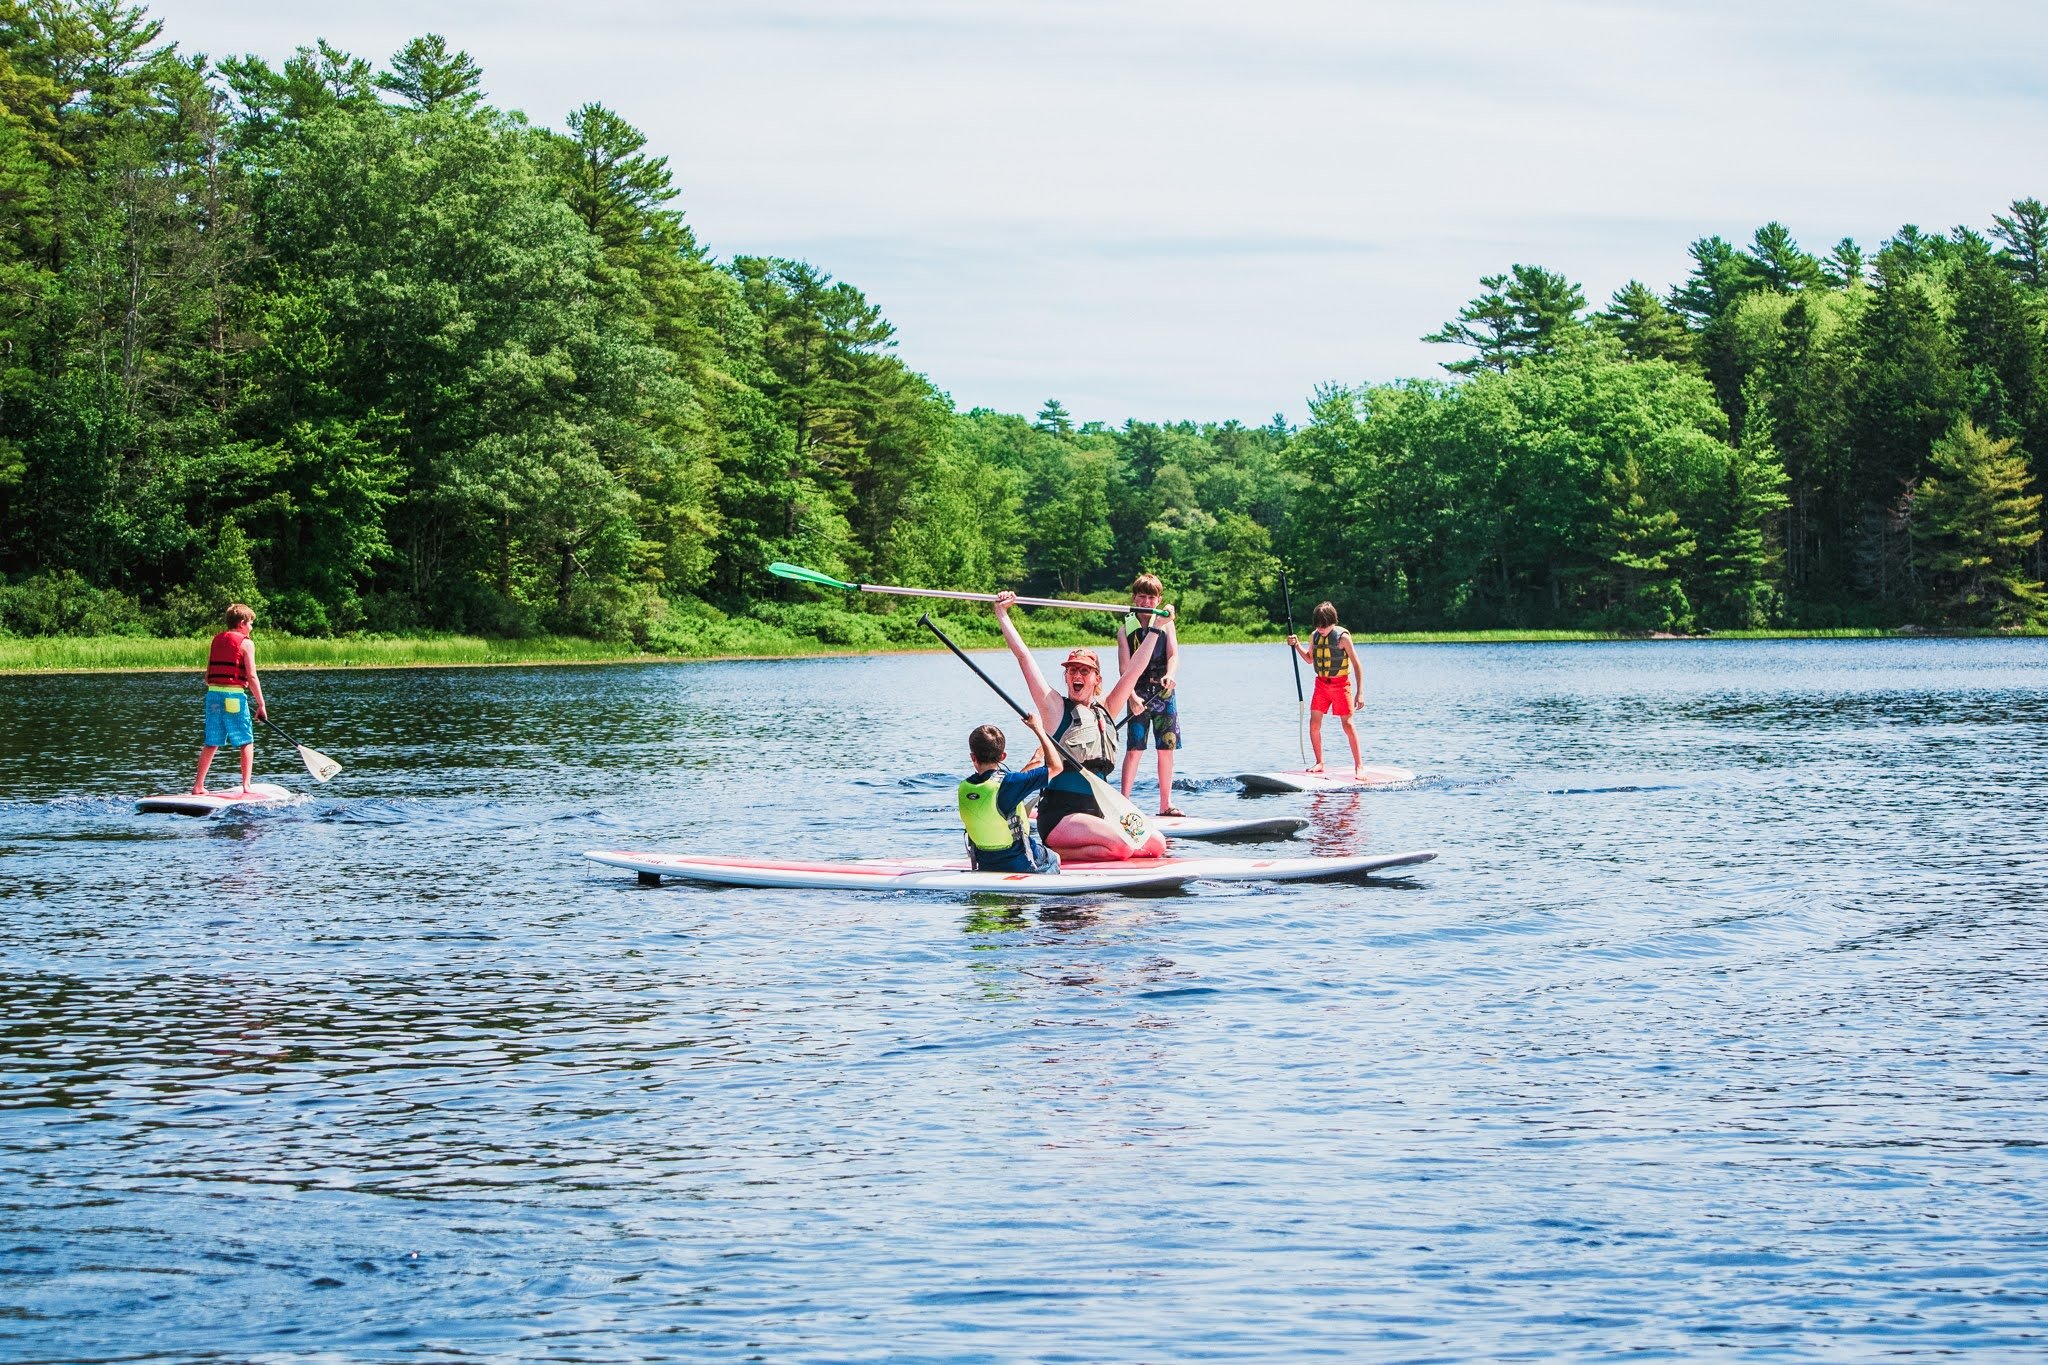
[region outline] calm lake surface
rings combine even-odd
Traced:
[[[648,887],[580,860],[591,846],[843,857],[957,849],[952,793],[972,725],[1009,717],[946,655],[647,667],[270,673],[275,714],[347,771],[319,788],[265,735],[258,767],[311,799],[203,822],[133,814],[135,796],[188,784],[201,715],[193,676],[0,678],[0,1357],[8,1360],[1283,1359],[2042,1357],[2048,1332],[2048,641],[1841,642],[1369,647],[1367,757],[1423,773],[1412,790],[1244,800],[1229,774],[1297,764],[1296,700],[1282,646],[1194,646],[1184,661],[1183,808],[1203,814],[1302,812],[1312,827],[1275,851],[1443,849],[1405,881],[1190,888],[1182,894],[1077,902]]]

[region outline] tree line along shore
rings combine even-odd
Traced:
[[[365,634],[325,637],[258,637],[259,662],[263,669],[489,667],[586,664],[707,662],[716,660],[943,652],[920,631],[919,640],[831,645],[807,635],[750,633],[746,640],[692,654],[653,653],[632,642],[543,635],[518,639],[455,635],[396,637]],[[197,673],[207,651],[208,637],[94,636],[0,637],[0,674],[163,672]],[[1396,631],[1355,637],[1359,644],[1483,644],[1612,642],[1653,638],[1645,634],[1566,630]],[[1929,632],[1901,632],[1868,628],[1717,632],[1715,640],[1900,638]],[[946,617],[940,627],[965,648],[1001,649],[1000,637],[983,621]],[[1032,644],[1050,648],[1081,644],[1112,645],[1099,634],[1047,626],[1041,621],[1026,624]],[[1281,644],[1279,631],[1249,632],[1202,627],[1185,640],[1194,644]],[[1275,653],[1275,685],[1284,687],[1285,671]],[[2002,632],[1958,630],[1941,634],[2006,634]],[[1655,637],[1688,640],[1702,637]]]
[[[590,102],[550,128],[491,104],[478,66],[436,34],[415,39],[381,65],[317,41],[283,61],[180,54],[145,8],[105,0],[0,1],[0,668],[49,650],[135,659],[206,629],[229,599],[254,604],[269,652],[434,662],[923,648],[913,614],[777,582],[764,569],[783,559],[853,579],[1069,595],[1117,592],[1143,569],[1164,578],[1191,640],[1268,638],[1280,622],[1283,565],[1304,605],[1328,597],[1361,635],[1503,632],[1498,638],[1707,631],[2040,630],[2045,613],[2040,461],[2048,457],[2048,209],[2021,197],[1983,223],[1807,252],[1781,224],[1691,244],[1691,274],[1661,291],[1633,280],[1596,309],[1572,280],[1536,264],[1507,264],[1427,339],[1447,348],[1444,377],[1315,388],[1307,422],[1078,422],[1054,399],[1031,415],[962,409],[894,354],[894,329],[858,288],[805,261],[710,251],[687,222],[667,163],[620,112]]]

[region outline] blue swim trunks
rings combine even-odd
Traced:
[[[1181,746],[1181,733],[1176,692],[1167,692],[1163,696],[1140,683],[1136,691],[1144,704],[1144,710],[1130,720],[1127,731],[1127,745],[1131,751],[1143,751],[1151,740],[1161,750],[1178,750]]]
[[[253,724],[251,702],[246,692],[239,688],[209,688],[206,695],[205,710],[204,745],[218,747],[239,747],[253,744]]]

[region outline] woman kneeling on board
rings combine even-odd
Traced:
[[[1008,614],[1016,595],[1006,592],[997,594],[994,607],[1002,634],[1018,664],[1043,726],[1072,763],[1051,779],[1038,807],[1039,832],[1046,846],[1076,861],[1107,861],[1165,856],[1165,836],[1153,829],[1136,849],[1104,815],[1100,792],[1122,799],[1100,781],[1116,771],[1118,751],[1114,711],[1126,705],[1158,642],[1157,635],[1147,639],[1133,654],[1128,668],[1104,697],[1099,659],[1093,650],[1075,649],[1063,663],[1065,694],[1050,688]],[[1097,778],[1092,784],[1081,769]]]

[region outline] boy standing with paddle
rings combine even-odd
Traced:
[[[254,719],[267,719],[255,663],[252,637],[253,610],[240,602],[229,605],[224,614],[227,628],[212,637],[205,676],[207,685],[204,721],[204,744],[199,756],[193,794],[204,794],[207,774],[217,750],[226,744],[240,748],[241,793],[249,796],[253,767],[253,745],[252,698]]]
[[[1288,642],[1315,672],[1314,690],[1310,702],[1310,740],[1315,762],[1307,772],[1325,771],[1322,734],[1325,715],[1337,714],[1350,747],[1355,776],[1362,776],[1362,754],[1352,715],[1362,703],[1362,670],[1350,632],[1339,625],[1335,604],[1325,600],[1314,609],[1311,645],[1304,648],[1296,635],[1288,635]]]
[[[1131,611],[1117,632],[1120,677],[1131,670],[1135,651],[1150,637],[1160,641],[1139,674],[1127,732],[1128,747],[1120,783],[1122,795],[1130,797],[1140,762],[1149,740],[1157,749],[1159,815],[1182,816],[1171,800],[1174,761],[1181,737],[1176,695],[1176,676],[1179,660],[1172,615],[1161,616],[1163,585],[1154,574],[1140,574],[1131,587]]]

